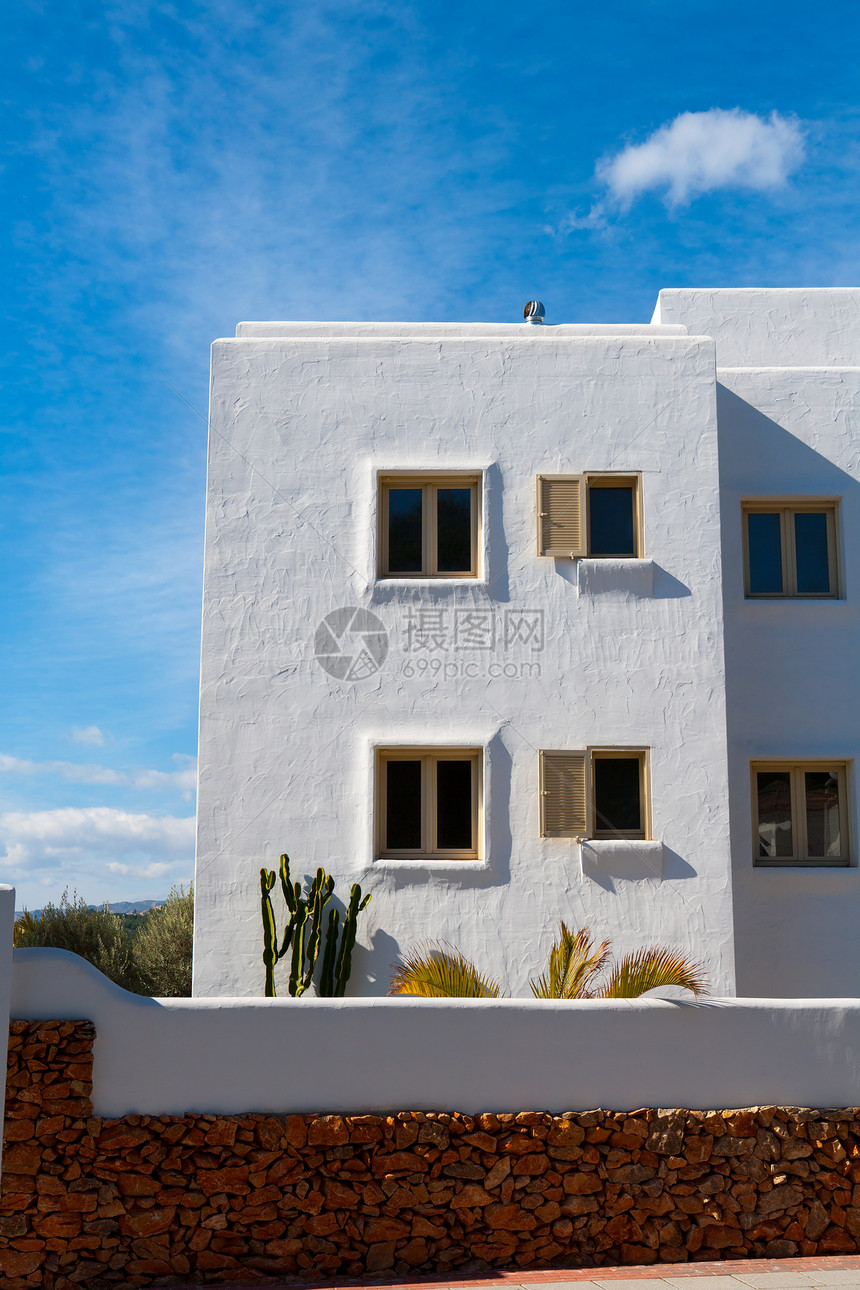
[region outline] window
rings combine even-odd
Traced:
[[[843,866],[849,863],[846,802],[847,763],[835,761],[811,761],[800,763],[753,763],[752,768],[754,855],[756,865],[808,865]]]
[[[475,860],[480,858],[480,811],[482,754],[480,749],[449,748],[433,749],[378,749],[377,760],[378,853],[382,858]]]
[[[649,836],[648,809],[648,758],[646,749],[591,748],[581,752],[541,751],[540,759],[541,837],[644,838]]]
[[[745,578],[745,595],[750,598],[833,598],[838,596],[836,522],[836,500],[800,499],[782,501],[776,498],[742,502]]]
[[[638,557],[641,552],[640,491],[638,475],[587,474],[566,476],[540,475],[537,480],[538,504],[538,555],[572,558],[593,557]]]
[[[380,478],[380,576],[393,578],[428,577],[477,577],[480,509],[480,478],[474,475],[441,475],[436,476],[418,475],[385,475]]]

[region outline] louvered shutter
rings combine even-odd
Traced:
[[[585,480],[583,476],[563,476],[541,475],[537,479],[538,523],[538,555],[566,558],[579,558],[586,555],[585,536]]]
[[[587,808],[587,756],[586,752],[541,751],[540,759],[541,837],[581,837],[587,834],[588,813]]]

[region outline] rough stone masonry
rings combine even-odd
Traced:
[[[591,1266],[857,1252],[860,1239],[860,1110],[771,1107],[716,1111],[642,1109],[629,1113],[595,1110],[556,1116],[534,1110],[473,1116],[395,1111],[388,1115],[128,1116],[120,1120],[94,1117],[90,1100],[94,1027],[88,1022],[15,1022],[11,1023],[0,1224],[0,1288],[43,1286],[48,1290],[171,1282],[263,1281],[284,1276],[389,1275],[483,1267]]]

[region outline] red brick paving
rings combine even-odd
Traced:
[[[395,1278],[368,1277],[364,1280],[337,1280],[317,1281],[294,1278],[279,1282],[262,1282],[270,1290],[294,1290],[297,1286],[309,1290],[362,1290],[366,1287],[396,1287],[400,1290],[468,1290],[480,1287],[553,1284],[638,1279],[645,1281],[673,1277],[697,1277],[742,1275],[746,1273],[829,1271],[856,1271],[860,1283],[860,1255],[830,1255],[817,1257],[794,1257],[787,1259],[714,1260],[706,1262],[662,1263],[649,1265],[579,1268],[573,1269],[547,1268],[535,1271],[509,1270],[488,1274],[428,1277],[412,1281]],[[219,1290],[248,1290],[248,1282],[231,1284],[219,1283]]]

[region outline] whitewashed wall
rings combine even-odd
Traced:
[[[61,950],[15,950],[12,1017],[31,1019],[92,1019],[96,1026],[93,1105],[99,1115],[270,1112],[489,1111],[615,1109],[660,1106],[706,1109],[757,1105],[856,1106],[860,1065],[860,1002],[853,1000],[798,1001],[714,999],[701,1004],[658,1001],[560,1002],[471,1000],[357,999],[335,1000],[148,999],[124,993],[84,961]]]
[[[287,849],[299,877],[324,864],[344,895],[355,880],[374,895],[361,927],[351,990],[383,995],[398,953],[426,937],[451,939],[519,996],[544,961],[560,917],[614,939],[619,952],[657,940],[700,955],[717,993],[734,992],[720,569],[714,345],[669,327],[242,324],[239,337],[213,346],[202,669],[194,994],[238,996],[262,993],[258,869]],[[478,866],[379,862],[373,857],[372,747],[396,743],[483,745],[485,752],[486,858]],[[375,582],[377,470],[457,468],[484,471],[485,568],[481,581]],[[654,846],[539,839],[538,749],[588,746],[650,746]],[[646,560],[555,562],[536,557],[535,475],[586,470],[642,471]],[[407,610],[473,607],[494,611],[538,609],[545,615],[546,648],[479,656],[477,673],[466,673],[467,654],[444,651],[439,675],[407,667]],[[365,682],[337,683],[313,661],[313,633],[324,616],[344,604],[372,608],[391,635],[383,669]]]
[[[0,884],[0,1072],[4,1072],[6,1068],[8,1037],[8,1027],[6,1020],[10,1014],[11,997],[12,940],[14,919],[15,889],[7,884]],[[3,1124],[5,1103],[5,1077],[0,1082],[0,1124]],[[0,1170],[2,1170],[2,1157],[3,1141],[0,1133]]]
[[[712,289],[662,289],[652,322],[664,326],[683,326],[688,332],[713,337],[717,345],[717,359],[719,367],[798,368],[829,366],[856,366],[860,352],[859,288],[734,288]]]
[[[860,764],[860,583],[860,290],[778,291],[690,291],[661,292],[658,314],[663,321],[685,324],[715,337],[717,352],[728,726],[738,988],[740,994],[787,996],[860,995],[860,956],[857,952],[860,887],[857,771]],[[757,758],[842,758],[854,762],[849,781],[853,863],[849,869],[753,867],[749,763]],[[840,539],[844,600],[765,602],[744,600],[740,503],[743,497],[817,495],[840,498]]]

